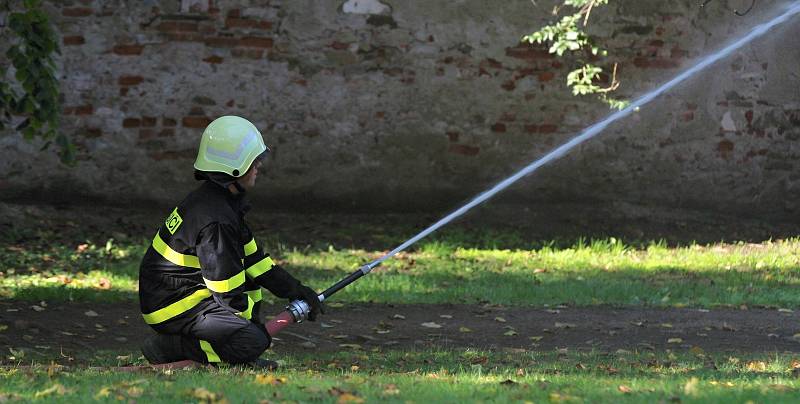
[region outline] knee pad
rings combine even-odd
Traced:
[[[270,345],[271,339],[264,329],[254,324],[247,326],[235,332],[230,336],[223,352],[219,352],[221,358],[226,362],[233,364],[246,363],[251,362],[258,358]]]

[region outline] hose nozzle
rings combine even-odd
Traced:
[[[286,310],[293,316],[294,322],[299,323],[307,319],[307,317],[310,312],[310,307],[308,303],[303,300],[295,300],[290,303],[286,306]]]

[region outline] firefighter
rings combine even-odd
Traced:
[[[139,284],[140,306],[145,322],[157,332],[143,342],[142,353],[151,364],[164,364],[188,359],[202,363],[250,364],[259,367],[274,368],[276,363],[258,358],[270,346],[271,338],[257,316],[263,287],[278,297],[308,302],[312,309],[308,317],[312,322],[323,309],[315,291],[303,284],[274,262],[257,244],[243,217],[250,207],[245,198],[247,191],[253,188],[264,157],[270,152],[257,128],[246,119],[235,116],[223,116],[210,123],[203,133],[194,167],[196,179],[203,182],[172,210],[158,230],[140,265]]]

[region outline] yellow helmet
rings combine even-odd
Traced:
[[[220,172],[228,174],[234,177],[239,177],[245,174],[257,157],[268,150],[259,131],[249,120],[236,116],[224,116],[216,119],[208,125],[202,136],[198,154],[194,166],[196,170],[207,172]]]

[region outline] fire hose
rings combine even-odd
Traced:
[[[633,101],[625,108],[616,112],[587,128],[579,135],[573,138],[476,197],[460,208],[446,216],[402,244],[379,259],[364,265],[317,296],[321,302],[368,273],[381,263],[469,210],[485,201],[520,179],[530,174],[540,167],[564,155],[573,148],[597,135],[610,124],[628,115],[653,100],[662,93],[674,87],[750,42],[766,33],[776,26],[785,22],[800,13],[800,1],[792,3],[782,14],[767,22],[756,26],[746,35],[717,51],[703,58],[693,66],[662,85]],[[269,335],[275,335],[290,324],[304,321],[310,311],[309,304],[302,300],[295,300],[290,303],[285,310],[267,322],[266,327]]]

